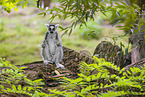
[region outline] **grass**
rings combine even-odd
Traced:
[[[32,7],[28,7],[28,8],[21,9],[17,12],[13,12],[9,14],[8,13],[4,13],[4,14],[0,16],[0,25],[4,25],[2,26],[0,26],[0,57],[4,58],[12,63],[17,65],[26,63],[36,61],[42,60],[41,55],[41,44],[43,40],[46,30],[45,23],[48,23],[49,16],[44,17],[37,14],[41,11],[40,10]],[[112,39],[111,38],[113,35],[116,36],[115,34],[124,34],[124,32],[117,29],[117,28],[109,26],[103,26],[104,30],[103,31],[103,36],[97,40],[95,39],[85,40],[87,39],[80,38],[78,33],[81,33],[76,29],[75,28],[70,36],[69,37],[66,33],[62,38],[63,46],[66,46],[79,52],[79,51],[83,50],[87,50],[93,54],[93,50],[94,52],[96,46],[102,41],[106,39],[107,41],[111,41],[113,43]],[[127,36],[120,39],[118,39],[117,44],[119,45],[121,41],[126,47],[128,46],[127,41],[128,43],[128,36]],[[57,19],[53,21],[55,22],[53,23],[58,23],[62,25],[63,27],[65,22],[65,24],[69,22],[69,20],[67,20],[62,22]],[[58,29],[59,36],[60,36],[64,33]]]

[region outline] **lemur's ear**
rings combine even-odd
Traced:
[[[56,29],[58,28],[59,24],[57,24],[55,25]]]
[[[48,29],[49,25],[49,24],[45,24],[45,25]]]

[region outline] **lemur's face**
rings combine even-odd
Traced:
[[[53,25],[49,24],[51,25],[48,24],[45,24],[49,33],[51,34],[55,33],[55,30],[56,32],[58,25],[59,27],[59,24]]]

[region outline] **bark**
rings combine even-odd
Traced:
[[[88,56],[85,56],[85,54],[80,54],[80,53],[66,47],[63,47],[64,52],[64,56],[62,62],[62,63],[65,67],[67,69],[56,69],[56,65],[54,64],[45,65],[44,66],[43,61],[39,61],[30,63],[27,63],[20,66],[25,66],[28,68],[25,68],[25,72],[24,72],[27,76],[29,78],[32,80],[38,79],[40,78],[44,80],[47,87],[51,87],[56,86],[60,84],[59,81],[56,81],[51,78],[56,78],[62,76],[67,76],[65,77],[76,79],[74,78],[79,77],[76,75],[80,72],[79,69],[80,69],[79,66],[80,62],[84,61],[85,62],[89,64],[93,63],[94,61],[93,59]],[[58,75],[53,71],[57,70],[60,74],[61,75]]]
[[[133,64],[144,58],[145,58],[145,49],[144,36],[144,31],[143,33],[139,33],[133,34],[130,36],[129,41],[132,45],[131,58],[131,63]]]
[[[126,56],[125,57],[124,53],[120,47],[116,45],[114,45],[111,43],[106,41],[102,41],[96,48],[94,52],[94,55],[100,58],[103,58],[107,61],[111,62],[118,66],[122,68],[126,66],[127,65],[131,64],[130,53]]]

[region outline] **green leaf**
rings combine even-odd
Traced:
[[[26,91],[27,89],[27,87],[24,87],[23,90]]]
[[[10,84],[11,84],[11,81],[10,80],[6,80],[7,83]]]
[[[79,74],[78,75],[78,76],[86,78],[87,76],[81,73]]]
[[[22,90],[21,85],[18,85],[18,90],[21,91]]]
[[[28,91],[30,91],[34,89],[33,87],[28,87]]]
[[[12,85],[12,88],[15,92],[17,90],[15,85]]]
[[[104,86],[103,83],[100,83],[100,88],[102,88]]]
[[[118,12],[116,12],[119,17],[120,17],[120,13]]]
[[[24,78],[25,81],[30,85],[34,85],[32,80],[28,79],[29,78]]]
[[[71,28],[69,33],[69,37],[72,32],[72,28]]]
[[[42,80],[44,79],[38,79],[36,80],[32,81],[36,83],[43,81]]]
[[[86,76],[86,80],[87,82],[91,81],[91,79],[89,75],[87,78]]]
[[[101,73],[100,71],[97,75],[97,79],[99,79],[101,77]]]
[[[61,39],[68,31],[67,29],[61,36]]]
[[[45,12],[41,12],[43,13],[39,13],[38,15],[44,15]]]
[[[0,85],[0,88],[3,89],[4,89],[4,86],[2,85]]]
[[[35,91],[35,97],[39,97],[39,92],[37,91]]]
[[[128,69],[127,72],[130,76],[131,74],[131,73]]]
[[[78,91],[74,91],[76,94],[82,97],[85,97],[82,93]]]
[[[126,48],[125,51],[125,56],[129,55],[128,54],[128,48]]]
[[[118,75],[113,74],[112,76],[111,74],[111,78],[114,78]]]
[[[15,9],[14,7],[14,11],[18,11],[18,10],[17,6]]]
[[[19,69],[23,70],[24,69],[28,67],[20,67]]]
[[[112,27],[119,23],[121,20],[116,21],[115,23],[113,23]]]
[[[63,30],[65,29],[61,26],[58,27],[62,30]]]
[[[7,88],[7,91],[9,92],[13,91],[9,88]]]
[[[93,74],[91,77],[92,80],[95,80],[96,78],[95,74],[94,76]]]
[[[80,78],[77,78],[77,79],[70,81],[73,83],[77,83],[82,81],[84,79]]]

